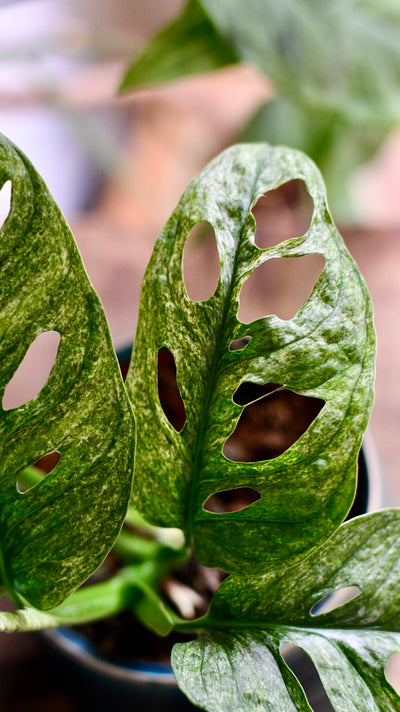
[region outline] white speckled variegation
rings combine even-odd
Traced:
[[[133,418],[119,371],[103,309],[88,279],[72,236],[58,208],[41,179],[25,156],[0,134],[0,184],[12,180],[11,210],[0,233],[1,290],[0,295],[0,398],[30,345],[41,332],[55,330],[61,337],[56,360],[47,382],[37,397],[18,408],[0,411],[0,518],[1,582],[12,597],[20,597],[43,609],[56,606],[98,566],[115,540],[123,520],[130,492],[133,464]],[[59,463],[50,475],[23,495],[16,487],[19,472],[46,454],[57,449],[61,455]]]
[[[259,143],[232,147],[213,160],[188,187],[157,242],[143,282],[133,364],[126,383],[135,407],[138,428],[134,504],[153,524],[183,528],[199,560],[206,566],[219,566],[227,571],[254,572],[297,560],[329,537],[344,518],[355,494],[358,452],[372,402],[375,350],[372,309],[368,291],[329,214],[322,179],[314,164],[300,152]],[[276,459],[255,463],[231,462],[222,453],[224,442],[234,430],[243,409],[232,401],[233,394],[243,381],[283,384],[297,393],[322,399],[326,403],[316,419],[294,445]],[[286,322],[270,314],[247,325],[240,322],[237,316],[240,289],[247,277],[264,261],[283,256],[292,258],[313,253],[323,255],[326,265],[309,298],[294,317]],[[315,206],[309,232],[267,249],[259,249],[254,242],[255,223],[251,210],[260,195],[294,178],[304,179]],[[187,296],[182,275],[182,252],[191,228],[200,221],[209,221],[214,228],[220,259],[220,278],[214,295],[205,302],[193,302]],[[188,417],[180,433],[168,422],[159,401],[157,389],[157,352],[164,345],[175,357],[178,384]],[[261,499],[240,511],[222,514],[206,511],[202,506],[213,493],[237,487],[251,487],[261,493]],[[231,351],[230,342],[248,335],[252,338],[244,349]]]
[[[312,658],[333,707],[338,712],[399,712],[400,698],[385,678],[385,669],[391,655],[400,652],[400,510],[389,509],[354,519],[341,526],[327,542],[311,556],[290,569],[281,569],[262,576],[229,576],[214,596],[208,615],[201,621],[203,630],[196,641],[174,645],[172,657],[173,668],[180,686],[193,702],[209,712],[239,711],[244,712],[311,712],[299,682],[283,661],[280,646],[288,643],[302,648]],[[351,585],[360,587],[359,595],[329,612],[312,615],[311,610],[323,597]]]

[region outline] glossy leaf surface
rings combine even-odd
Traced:
[[[374,336],[371,307],[366,287],[330,218],[321,177],[311,161],[294,151],[259,144],[235,146],[219,156],[191,183],[157,242],[143,282],[134,360],[126,383],[135,407],[138,428],[136,482],[132,502],[153,524],[183,528],[201,564],[242,572],[260,571],[296,560],[326,539],[344,519],[354,497],[357,455],[371,404],[374,367]],[[307,431],[286,452],[272,460],[254,463],[232,462],[221,453],[225,442],[235,428],[243,408],[233,402],[233,395],[244,381],[260,384],[275,383],[302,395],[321,399],[326,403]],[[239,293],[244,282],[263,261],[279,257],[295,257],[316,253],[323,255],[326,265],[309,298],[293,318],[285,322],[272,314],[245,325],[237,319]],[[252,207],[264,192],[294,178],[303,179],[315,204],[309,232],[264,250],[255,247]],[[187,236],[196,223],[207,220],[214,228],[220,261],[220,278],[214,295],[205,302],[192,302],[186,294],[182,274],[182,256]],[[157,354],[165,346],[175,358],[177,384],[185,407],[186,423],[178,433],[167,419],[159,401],[157,387]],[[203,505],[212,494],[241,487],[254,489],[262,498],[240,511],[218,514],[204,510]],[[244,348],[231,350],[231,342],[250,336]]]
[[[400,707],[400,698],[385,678],[385,668],[392,653],[400,652],[400,560],[398,543],[400,535],[400,514],[398,510],[387,510],[350,521],[341,527],[326,544],[313,555],[292,568],[257,577],[230,576],[214,596],[208,616],[203,621],[204,630],[196,641],[174,646],[172,659],[175,674],[181,687],[196,704],[210,712],[219,712],[230,709],[252,712],[262,710],[273,712],[310,710],[298,681],[282,660],[281,646],[284,642],[300,647],[312,658],[333,707],[339,712],[396,712]],[[310,611],[321,598],[350,585],[357,585],[362,593],[345,604],[339,598],[338,606],[330,612],[312,616]]]
[[[47,382],[36,397],[16,409],[0,410],[1,510],[0,521],[1,581],[12,597],[22,597],[38,608],[49,608],[57,605],[99,565],[118,534],[129,498],[133,464],[133,421],[102,307],[87,277],[71,233],[46,187],[26,157],[2,135],[0,141],[0,184],[12,180],[11,211],[0,233],[1,284],[0,305],[0,390],[2,394],[32,342],[42,332],[55,331],[61,336],[56,359]],[[23,494],[16,489],[19,473],[48,453],[60,452],[60,461],[48,476]]]

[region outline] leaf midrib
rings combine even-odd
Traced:
[[[193,457],[193,464],[191,471],[189,498],[187,509],[187,528],[188,540],[193,550],[194,548],[194,525],[195,519],[194,515],[197,490],[197,484],[202,462],[202,450],[204,438],[204,434],[207,426],[207,417],[209,413],[217,379],[218,367],[218,357],[221,351],[221,345],[225,336],[225,330],[227,319],[231,306],[231,299],[238,269],[238,256],[239,250],[243,237],[243,230],[245,219],[243,219],[235,252],[235,257],[228,290],[224,299],[224,308],[220,322],[220,326],[213,355],[211,372],[206,391],[205,403],[200,417]],[[259,181],[262,170],[257,168],[255,175],[251,192],[251,197],[245,215],[247,217],[252,208],[255,189]],[[216,296],[214,294],[210,301]]]
[[[224,328],[218,329],[218,336],[215,349],[210,380],[210,386],[207,390],[206,397],[196,441],[193,463],[189,501],[187,520],[188,524],[188,536],[190,544],[194,548],[194,539],[193,535],[194,523],[194,507],[196,495],[198,476],[201,470],[201,461],[203,436],[206,429],[207,418],[210,408],[216,380],[217,366],[217,359],[225,332]],[[240,242],[240,237],[236,251],[233,270],[229,289],[225,301],[225,305],[221,321],[221,327],[225,326],[230,305],[230,300],[233,290],[238,263],[238,253]],[[340,303],[340,297],[343,287],[343,278],[342,278],[337,300],[332,310],[330,319]],[[339,428],[333,434],[330,440],[334,439],[343,428],[343,421]],[[359,376],[352,390],[353,394],[363,369],[361,366],[359,372]],[[279,468],[279,471],[283,471],[291,465],[286,463]],[[312,519],[316,514],[304,517],[301,521],[306,521]],[[344,372],[355,365],[351,363],[342,371]],[[305,456],[296,462],[300,464],[307,459]],[[257,172],[257,177],[254,182],[253,191],[260,173],[261,172]],[[318,329],[323,320],[321,320],[315,327],[313,331]],[[305,337],[301,337],[300,339],[294,338],[293,343],[300,341]],[[233,517],[228,516],[225,519],[232,521]],[[253,204],[251,200],[248,212]],[[243,233],[243,225],[240,233],[241,237]],[[278,351],[287,346],[276,349]],[[364,363],[366,357],[365,355],[362,363]],[[258,463],[247,463],[255,465]],[[222,520],[225,515],[221,515]],[[351,402],[352,398],[348,400]],[[279,522],[282,520],[275,520]]]
[[[332,622],[324,627],[320,623],[313,626],[311,621],[304,623],[293,623],[280,620],[274,620],[268,619],[256,621],[249,621],[248,619],[238,620],[213,618],[208,615],[196,620],[183,620],[176,625],[176,630],[184,632],[193,631],[198,633],[204,630],[232,630],[245,632],[246,630],[251,631],[263,631],[268,632],[271,636],[276,631],[309,633],[313,635],[319,635],[324,638],[331,634],[334,638],[339,631],[352,632],[366,634],[367,632],[374,633],[388,632],[400,636],[400,628],[396,630],[393,625],[376,625],[370,624],[366,626],[364,623],[360,622],[358,626],[353,622],[348,624],[339,623],[335,627]]]

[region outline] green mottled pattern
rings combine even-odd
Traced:
[[[258,144],[229,148],[192,181],[157,241],[143,283],[133,362],[127,381],[138,423],[136,483],[132,502],[153,524],[183,528],[201,563],[243,573],[266,570],[309,553],[310,549],[325,540],[344,519],[354,497],[357,455],[372,401],[374,366],[374,334],[370,299],[363,281],[328,213],[323,182],[313,163],[299,152]],[[303,436],[285,453],[273,460],[256,463],[234,463],[222,455],[223,443],[234,430],[242,409],[231,398],[242,381],[281,383],[295,392],[325,400],[325,406]],[[313,253],[324,255],[326,265],[309,299],[292,319],[285,321],[272,314],[245,325],[236,318],[240,288],[256,267],[270,258],[303,256]],[[308,234],[264,250],[255,247],[252,205],[267,191],[293,178],[303,179],[314,202],[314,212]],[[182,254],[189,231],[199,221],[209,221],[214,229],[220,257],[221,274],[215,294],[205,302],[193,302],[187,296],[182,275]],[[164,345],[174,354],[179,386],[188,419],[180,434],[167,421],[159,402],[157,388],[157,352]],[[236,487],[253,487],[263,495],[260,500],[238,512],[217,515],[202,509],[210,494]],[[230,341],[251,335],[251,341],[240,351],[229,351]]]
[[[279,653],[279,642],[262,631],[239,631],[235,632],[216,630],[211,633],[207,631],[201,634],[198,639],[186,644],[174,645],[172,659],[173,667],[179,686],[196,706],[211,712],[310,712],[305,696],[296,679],[285,665]]]
[[[329,540],[314,553],[290,569],[278,569],[262,576],[231,576],[223,583],[214,597],[208,616],[214,626],[222,620],[239,620],[246,624],[253,623],[290,622],[297,626],[338,627],[371,627],[400,632],[400,590],[398,583],[400,572],[400,510],[388,509],[353,519],[341,526]],[[358,596],[330,612],[312,616],[310,612],[311,608],[326,596],[347,586],[358,586],[361,592]]]
[[[353,631],[327,632],[290,629],[281,626],[267,631],[215,631],[202,633],[196,641],[174,646],[172,659],[174,671],[180,687],[194,704],[210,712],[307,712],[311,712],[302,688],[297,679],[284,664],[279,648],[280,642],[289,643],[301,647],[311,656],[333,707],[336,712],[397,712],[400,708],[400,698],[385,678],[384,671],[391,654],[400,651],[400,635],[373,631],[363,632]]]
[[[53,330],[61,335],[56,361],[46,384],[36,398],[18,408],[0,412],[0,451],[1,465],[0,498],[0,535],[2,582],[12,597],[22,597],[38,608],[46,609],[57,605],[99,565],[118,534],[130,494],[133,460],[133,419],[123,386],[102,307],[87,277],[72,236],[59,210],[42,181],[26,157],[4,137],[0,136],[0,184],[12,180],[12,197],[10,213],[0,233],[1,286],[0,299],[0,397],[30,345],[40,333]],[[60,463],[41,483],[23,494],[16,490],[17,473],[54,449],[61,453]]]
[[[280,650],[281,643],[299,646],[312,658],[329,698],[337,712],[399,712],[400,698],[385,678],[385,669],[391,655],[400,652],[400,597],[399,588],[400,560],[398,543],[400,535],[400,511],[386,510],[347,522],[316,553],[292,568],[257,577],[230,576],[220,587],[203,622],[204,629],[197,640],[174,646],[172,658],[174,671],[180,686],[195,703],[210,712],[267,710],[273,712],[310,710],[304,701],[299,684],[284,665]],[[311,616],[310,611],[321,598],[345,587],[357,585],[361,592],[358,596],[329,612]]]

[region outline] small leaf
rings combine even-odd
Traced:
[[[134,404],[138,427],[136,481],[132,504],[153,524],[182,528],[202,565],[240,572],[263,571],[305,555],[327,538],[345,517],[353,500],[356,484],[357,456],[371,404],[374,367],[374,336],[371,305],[367,289],[329,216],[323,184],[316,168],[305,156],[294,151],[259,144],[238,146],[227,150],[193,180],[158,239],[143,282],[132,368],[127,377],[127,387]],[[236,427],[244,407],[234,402],[234,395],[243,382],[260,385],[274,383],[325,406],[294,444],[275,459],[258,462],[232,462],[223,455],[224,444]],[[311,294],[292,319],[284,321],[271,314],[245,325],[236,316],[242,284],[261,263],[277,257],[296,257],[318,253],[326,264]],[[254,245],[255,222],[251,210],[261,195],[292,179],[304,180],[315,207],[308,233],[263,250]],[[194,224],[205,220],[215,231],[220,263],[220,278],[214,295],[203,303],[189,300],[182,275],[182,258],[186,240]],[[157,360],[160,347],[166,347],[174,356],[179,391],[185,407],[186,421],[180,433],[170,424],[160,404],[157,391]],[[251,488],[261,494],[260,500],[241,510],[223,515],[204,510],[203,505],[214,493],[237,488]],[[231,346],[245,339],[247,345],[238,349]]]
[[[26,157],[4,137],[0,135],[0,183],[11,179],[13,187],[10,213],[0,233],[1,280],[0,315],[0,397],[29,347],[38,335],[48,331],[56,331],[61,336],[55,362],[47,381],[35,397],[17,408],[0,411],[1,510],[0,537],[3,582],[12,598],[23,598],[36,607],[46,609],[57,605],[99,565],[117,536],[125,513],[130,492],[133,462],[133,420],[113,349],[103,309],[87,277],[71,233],[46,187]],[[46,453],[60,452],[60,462],[53,472],[21,496],[15,485],[19,474]]]
[[[126,72],[120,86],[121,92],[179,79],[183,76],[210,71],[237,62],[238,56],[230,44],[220,34],[207,15],[201,3],[196,0],[190,0],[182,15],[175,19],[146,45],[143,51],[134,60]]]

